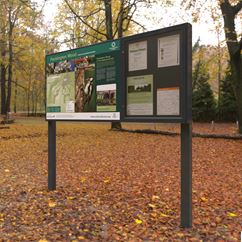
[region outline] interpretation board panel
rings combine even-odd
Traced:
[[[120,64],[121,66],[120,40],[109,41],[94,45],[48,55],[46,57],[46,120],[78,120],[89,121],[93,120],[98,121],[109,121],[120,120]]]
[[[134,122],[172,122],[183,123],[190,122],[192,118],[191,76],[192,70],[192,26],[187,23],[145,33],[122,38],[121,46],[123,58],[122,59],[122,76],[123,80],[122,87],[122,107],[121,112],[122,120]]]

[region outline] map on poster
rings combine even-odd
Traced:
[[[47,88],[47,107],[48,107],[47,111],[50,112],[59,112],[62,110],[63,112],[67,112],[71,110],[70,103],[70,102],[75,100],[74,88],[75,84],[75,72],[66,72],[68,73],[55,74],[48,77]],[[72,108],[74,112],[74,108],[72,107]]]
[[[120,80],[120,43],[119,39],[114,41],[110,41],[95,45],[85,47],[64,52],[60,52],[55,54],[47,55],[46,60],[46,101],[47,105],[46,110],[46,118],[54,120],[120,120],[120,111],[117,107],[118,100],[116,95]]]

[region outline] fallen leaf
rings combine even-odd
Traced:
[[[222,219],[218,217],[215,218],[216,223],[221,223],[221,221]]]
[[[48,204],[48,206],[52,208],[56,206],[57,205],[56,202],[52,201],[49,201]]]
[[[165,217],[169,217],[169,216],[163,213],[160,213],[160,216]]]
[[[135,223],[138,224],[142,224],[142,220],[138,219],[135,219]]]
[[[155,218],[156,216],[157,218],[157,214],[155,213],[151,213],[151,216]]]
[[[176,235],[179,237],[184,237],[184,234],[182,233],[177,233]]]
[[[153,195],[152,198],[152,200],[160,199],[160,197],[155,195]]]
[[[73,196],[69,196],[68,195],[67,200],[73,200],[77,198]]]
[[[153,209],[155,209],[156,206],[153,204],[148,204],[149,207]]]
[[[78,239],[81,240],[85,240],[85,237],[83,236],[78,236]]]
[[[204,197],[202,197],[200,198],[202,202],[208,202],[208,199]]]
[[[236,217],[237,215],[237,214],[230,212],[226,214],[228,215],[226,216],[232,217]]]

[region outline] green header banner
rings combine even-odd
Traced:
[[[111,41],[108,41],[103,43],[92,45],[86,47],[82,47],[80,48],[57,53],[48,55],[46,57],[46,64],[61,62],[62,62],[66,60],[71,60],[82,57],[106,53],[114,51],[120,50],[120,40],[115,40]]]

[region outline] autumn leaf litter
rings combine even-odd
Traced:
[[[109,124],[57,124],[57,191],[47,192],[47,124],[32,125],[15,124],[9,129],[0,130],[1,175],[0,182],[0,241],[177,241],[238,241],[240,237],[241,221],[242,141],[203,139],[193,138],[193,229],[180,229],[180,138],[158,135],[134,134],[109,131]]]

